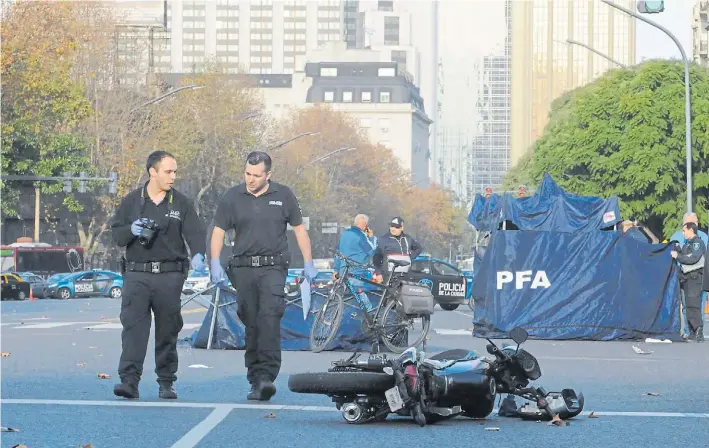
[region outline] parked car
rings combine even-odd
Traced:
[[[68,299],[74,297],[107,296],[116,299],[122,298],[123,278],[121,274],[112,271],[102,270],[92,270],[67,274],[56,280],[48,281],[47,290],[47,296],[56,297],[62,299]]]
[[[25,300],[29,297],[31,286],[29,282],[23,281],[21,277],[13,273],[0,273],[1,285],[0,293],[2,297],[2,300]]]
[[[457,309],[459,305],[465,303],[472,291],[472,278],[465,275],[462,271],[446,261],[428,256],[420,256],[413,260],[409,271],[406,275],[409,281],[414,281],[429,288],[433,292],[434,299],[441,307],[442,309],[451,311]]]
[[[31,272],[23,272],[17,274],[21,279],[29,283],[31,288],[31,293],[34,298],[46,298],[46,291],[47,281],[38,275]]]
[[[199,291],[203,291],[207,289],[211,285],[209,272],[207,271],[199,272],[192,270],[188,273],[188,276],[183,285],[182,293],[186,295],[190,295],[194,294]]]

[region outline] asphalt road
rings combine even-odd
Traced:
[[[119,301],[102,298],[61,301],[1,302],[1,351],[10,355],[2,358],[2,426],[19,429],[19,433],[0,432],[2,448],[23,443],[30,447],[74,447],[90,443],[96,448],[145,446],[156,447],[307,447],[316,446],[361,447],[363,443],[375,443],[379,446],[451,445],[529,446],[642,447],[707,446],[709,442],[709,344],[654,344],[623,342],[528,341],[524,347],[539,358],[544,376],[538,381],[551,391],[570,387],[582,390],[586,398],[586,413],[564,428],[494,416],[484,420],[457,419],[419,429],[410,419],[390,417],[386,422],[362,425],[347,425],[327,397],[291,393],[287,388],[288,373],[327,370],[331,361],[350,355],[346,353],[283,352],[283,370],[276,383],[278,391],[269,404],[246,401],[247,388],[242,351],[193,350],[185,341],[179,347],[180,365],[176,387],[180,400],[167,402],[158,400],[151,340],[138,402],[120,399],[112,394],[120,348]],[[485,341],[470,337],[471,317],[466,307],[451,313],[437,309],[431,327],[430,354],[449,348],[471,348],[485,353]],[[206,311],[193,302],[184,309],[186,328],[181,336],[188,337],[201,323]],[[640,356],[633,351],[632,344],[654,353]],[[98,379],[99,372],[112,375],[110,379]],[[585,414],[593,410],[599,418],[591,419]]]

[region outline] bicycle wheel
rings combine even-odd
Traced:
[[[310,337],[310,348],[312,352],[317,353],[325,349],[335,337],[340,326],[343,314],[344,303],[343,298],[344,288],[344,284],[341,282],[334,285],[319,311],[312,326]],[[321,330],[321,323],[326,328]]]
[[[392,353],[401,353],[410,347],[416,347],[420,345],[427,336],[430,326],[430,315],[416,316],[409,316],[400,314],[396,307],[396,301],[391,300],[386,306],[383,312],[380,325],[384,328],[384,335],[381,336],[381,340]],[[417,324],[421,324],[421,329],[418,331],[411,331]]]

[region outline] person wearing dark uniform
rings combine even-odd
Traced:
[[[413,239],[410,235],[404,233],[404,220],[400,217],[394,217],[390,223],[390,230],[388,234],[378,238],[378,245],[373,256],[373,262],[377,275],[381,277],[389,268],[386,262],[388,256],[401,256],[408,258],[412,261],[422,252],[422,248],[418,242]]]
[[[703,274],[705,263],[706,246],[698,233],[697,223],[689,222],[683,225],[683,234],[687,241],[681,248],[680,252],[673,250],[672,255],[680,264],[680,285],[684,292],[687,311],[687,318],[689,329],[689,340],[700,342],[704,341],[703,332],[703,320],[700,308],[703,285]]]
[[[265,152],[256,151],[248,154],[245,171],[245,182],[230,189],[224,194],[215,213],[210,250],[210,277],[215,285],[225,281],[227,275],[238,294],[238,316],[245,326],[245,364],[251,389],[247,396],[249,400],[269,400],[276,392],[274,382],[280,371],[281,363],[281,319],[285,311],[285,281],[290,260],[287,238],[287,224],[291,224],[305,263],[304,275],[311,284],[317,273],[312,260],[310,239],[303,223],[302,211],[294,194],[289,187],[270,180],[272,160]],[[220,256],[223,246],[225,233],[231,229],[236,231],[226,274],[221,265]]]
[[[155,364],[160,398],[177,399],[173,386],[178,367],[177,338],[183,326],[181,311],[181,291],[190,266],[196,270],[205,270],[206,232],[190,200],[173,188],[176,175],[176,161],[172,155],[164,151],[155,151],[148,157],[146,167],[150,178],[148,182],[124,197],[117,210],[111,226],[113,239],[118,246],[126,248],[125,258],[122,262],[124,281],[120,317],[122,327],[122,351],[118,368],[121,382],[114,387],[114,395],[134,399],[139,397],[138,385],[142,376],[151,325],[151,309],[155,319]],[[185,245],[185,238],[192,255],[191,264]]]

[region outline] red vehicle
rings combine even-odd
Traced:
[[[45,243],[32,243],[19,242],[9,245],[0,246],[0,272],[31,272],[46,277],[56,273],[63,273],[84,270],[84,251],[81,247],[59,246],[52,246]]]

